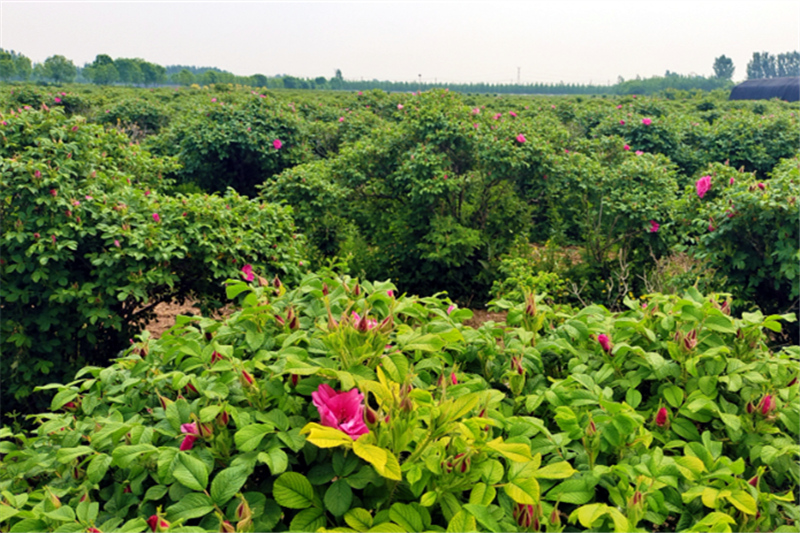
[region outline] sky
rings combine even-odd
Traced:
[[[779,54],[800,49],[800,0],[638,0],[416,1],[151,1],[78,1],[0,0],[0,47],[19,52],[38,62],[59,53],[80,66],[92,61],[97,54],[142,59],[162,65],[214,66],[238,75],[291,75],[299,77],[332,77],[338,68],[346,79],[440,82],[537,83],[615,83],[619,75],[626,79],[664,75],[667,70],[681,74],[713,75],[713,60],[723,54],[734,60],[734,81],[746,79],[746,66],[755,51]]]

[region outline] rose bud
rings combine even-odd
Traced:
[[[597,338],[598,342],[602,348],[605,352],[610,353],[612,348],[610,337],[606,334],[600,334]]]
[[[299,381],[299,375],[295,374],[291,374],[290,379],[291,385],[292,387],[296,387]]]
[[[249,387],[253,385],[253,378],[246,370],[242,370],[241,376],[242,378],[242,383],[244,386]]]
[[[669,417],[667,409],[665,407],[661,407],[658,411],[656,415],[655,422],[658,427],[664,427],[668,422]]]
[[[766,415],[775,408],[775,402],[773,396],[768,393],[762,400],[759,405],[762,415]]]
[[[235,527],[228,521],[226,520],[221,523],[221,533],[235,533],[236,531]]]
[[[217,417],[217,424],[222,427],[224,427],[228,425],[229,421],[229,416],[227,412],[228,411],[222,411]]]
[[[759,479],[757,474],[756,476],[754,476],[750,479],[748,480],[748,484],[750,484],[752,486],[757,488],[758,487]]]
[[[533,505],[528,505],[515,503],[513,511],[513,516],[518,525],[524,529],[528,529],[532,525],[533,521],[534,510]]]

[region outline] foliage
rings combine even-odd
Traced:
[[[165,531],[459,531],[652,531],[788,531],[796,528],[800,421],[797,346],[775,353],[767,349],[763,329],[779,329],[782,317],[748,313],[732,318],[727,298],[689,291],[682,297],[655,295],[617,315],[595,306],[559,316],[543,304],[496,302],[508,309],[507,325],[486,324],[477,331],[461,324],[472,314],[442,299],[395,296],[392,283],[358,283],[346,277],[308,275],[297,288],[230,281],[226,290],[242,307],[224,321],[185,316],[158,341],[144,335],[109,367],[85,367],[71,383],[46,387],[58,391],[33,434],[2,428],[0,483],[4,528],[14,531],[97,530],[146,531],[149,516]],[[348,417],[358,412],[370,431],[356,439],[318,418],[319,398],[309,397],[325,385],[352,392]]]
[[[713,66],[714,73],[716,78],[731,80],[735,69],[732,59],[729,58],[724,55],[715,58]]]
[[[711,176],[711,189],[701,199],[693,189],[687,189],[677,213],[683,218],[686,232],[692,239],[684,249],[711,264],[725,281],[725,285],[739,300],[752,301],[767,312],[787,312],[797,308],[800,295],[800,255],[797,244],[799,238],[797,221],[800,217],[800,209],[797,200],[800,195],[800,172],[796,158],[783,160],[773,171],[770,180],[759,181],[756,175],[739,172],[730,167],[718,164],[711,166],[701,173]]]
[[[168,184],[160,176],[176,167],[173,160],[154,158],[116,131],[86,123],[82,117],[66,118],[59,109],[48,111],[29,110],[4,116],[0,168],[2,179],[2,247],[0,295],[3,302],[2,329],[2,360],[4,416],[16,409],[31,410],[23,404],[35,385],[71,374],[86,363],[103,363],[127,345],[129,339],[152,314],[158,302],[196,298],[206,307],[221,300],[221,281],[236,274],[245,263],[261,266],[267,271],[293,279],[300,271],[301,240],[296,241],[289,209],[253,202],[230,192],[223,197],[196,194],[183,197],[166,196],[159,191]]]

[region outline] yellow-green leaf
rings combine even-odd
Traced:
[[[747,491],[737,490],[727,496],[727,500],[738,509],[743,512],[750,515],[756,515],[757,511],[757,505],[755,500]]]
[[[312,422],[305,425],[300,432],[302,434],[308,434],[306,440],[320,448],[331,448],[341,446],[348,448],[352,447],[354,442],[352,438],[342,431],[337,429],[324,426]]]
[[[701,495],[701,500],[705,506],[714,509],[716,506],[716,500],[720,490],[710,487],[705,487]]]
[[[519,462],[525,462],[533,460],[529,446],[521,443],[505,443],[501,437],[499,437],[485,444],[488,448],[499,453],[506,458],[512,461]]]
[[[577,472],[567,461],[561,461],[563,462],[554,463],[546,466],[536,471],[533,475],[537,478],[544,479],[565,479],[570,477]]]
[[[535,505],[539,503],[540,489],[537,479],[531,478],[523,478],[521,479],[516,479],[508,483],[503,486],[505,492],[511,499],[517,503],[529,505]]]
[[[353,443],[353,448],[355,453],[374,467],[378,474],[386,478],[398,481],[402,480],[402,476],[399,463],[396,457],[390,452],[380,447],[364,443],[363,436]]]

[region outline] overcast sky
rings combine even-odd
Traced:
[[[584,1],[553,0],[448,2],[378,1],[363,2],[167,1],[74,1],[0,0],[0,47],[21,52],[37,63],[54,54],[64,55],[80,67],[102,52],[113,57],[137,57],[162,65],[214,66],[238,74],[292,75],[300,77],[332,76],[338,67],[346,79],[413,80],[448,82],[516,82],[525,82],[614,83],[616,79],[664,75],[665,71],[711,75],[714,58],[723,54],[735,61],[734,80],[746,79],[746,64],[757,50],[776,54],[800,49],[800,0]]]

